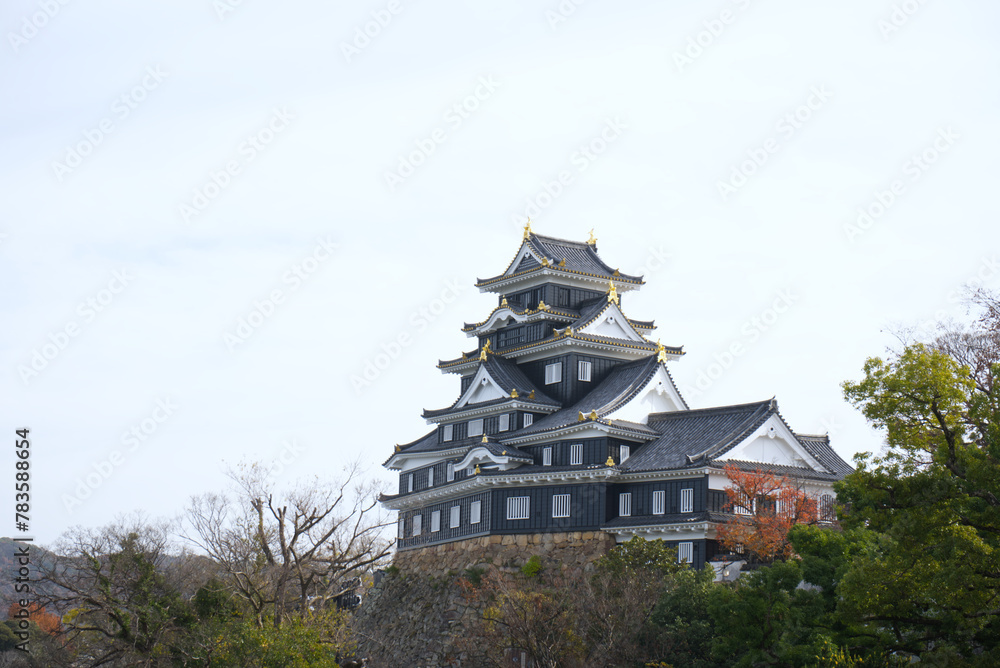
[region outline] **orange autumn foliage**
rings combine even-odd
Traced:
[[[732,464],[727,464],[724,470],[732,485],[724,490],[728,499],[724,510],[736,514],[732,519],[719,527],[717,533],[718,540],[728,551],[741,552],[752,562],[769,563],[792,556],[792,547],[787,538],[789,530],[796,524],[802,523],[807,524],[815,523],[818,517],[816,500],[794,486],[786,477],[760,470],[745,471]]]
[[[60,617],[46,611],[44,606],[34,602],[28,604],[29,620],[35,622],[38,627],[44,632],[51,636],[57,636],[62,630]],[[20,613],[21,607],[16,601],[9,606],[7,614],[10,620]]]

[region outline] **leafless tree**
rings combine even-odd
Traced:
[[[209,555],[222,568],[233,591],[246,602],[261,625],[268,619],[278,628],[289,613],[305,618],[311,611],[328,606],[336,598],[357,587],[358,580],[388,559],[392,544],[386,537],[387,516],[378,503],[379,487],[373,482],[364,480],[356,463],[345,468],[342,480],[325,482],[317,478],[281,494],[275,489],[266,469],[258,464],[244,464],[228,472],[234,486],[229,494],[209,494],[193,497],[187,509],[185,537]]]

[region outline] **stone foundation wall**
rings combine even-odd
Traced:
[[[579,572],[588,572],[592,562],[615,545],[614,537],[600,531],[575,532],[486,536],[405,551],[396,554],[390,574],[370,592],[354,616],[353,625],[361,656],[367,657],[372,668],[412,667],[417,668],[468,668],[455,642],[463,634],[466,624],[472,621],[475,611],[466,608],[461,581],[467,569],[478,568],[519,569],[532,555],[538,555],[546,568],[559,567]]]

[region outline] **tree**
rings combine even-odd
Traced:
[[[235,495],[206,494],[192,499],[186,514],[188,526],[185,536],[213,559],[224,572],[226,583],[248,608],[259,627],[269,622],[278,630],[291,615],[305,622],[315,610],[327,608],[340,596],[358,587],[363,577],[387,559],[393,544],[382,535],[388,520],[378,504],[378,488],[373,482],[357,482],[360,472],[357,464],[346,468],[344,481],[324,483],[318,479],[298,486],[282,497],[274,488],[265,469],[255,463],[230,471]]]
[[[12,602],[8,609],[7,613],[8,619],[24,616],[25,612],[27,613],[26,619],[36,624],[40,630],[52,636],[58,636],[62,631],[62,624],[59,616],[46,611],[45,607],[37,602],[32,602],[28,604],[27,608],[22,608],[18,602]]]
[[[798,523],[814,523],[817,519],[817,505],[815,500],[796,487],[785,477],[761,469],[744,470],[733,464],[727,464],[724,471],[732,484],[724,490],[727,496],[726,511],[734,513],[733,518],[718,528],[717,535],[723,546],[730,551],[743,553],[751,563],[772,563],[779,559],[786,559],[792,555],[792,547],[788,539],[788,531]]]
[[[880,455],[856,455],[856,472],[837,485],[838,497],[848,505],[845,527],[867,529],[878,534],[872,546],[852,561],[839,586],[844,616],[858,623],[885,647],[929,658],[956,652],[967,657],[985,654],[997,659],[1000,632],[1000,397],[995,343],[999,310],[987,311],[973,331],[941,336],[935,345],[911,344],[888,361],[873,357],[865,363],[863,380],[843,383],[845,395],[886,438],[886,450]]]

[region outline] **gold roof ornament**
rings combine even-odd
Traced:
[[[613,281],[609,281],[609,290],[607,294],[607,299],[609,303],[620,304],[619,299],[617,292],[616,287]]]
[[[616,268],[613,273],[613,276],[618,277],[620,276],[620,272],[619,269]]]
[[[558,266],[563,267],[567,266],[566,265],[566,261],[565,258],[562,258],[560,261]]]
[[[490,347],[490,342],[488,339],[485,344],[481,350],[479,359],[482,361],[486,361],[487,357],[487,354],[491,352]]]
[[[395,446],[395,452],[399,452],[401,450],[401,446],[397,444]]]
[[[484,434],[481,442],[485,444],[486,443],[488,443],[488,435]]]
[[[529,217],[525,226],[523,239],[527,241],[532,233],[531,224],[531,218]]]
[[[505,450],[503,450],[502,453],[502,455],[507,455],[507,451]]]
[[[610,467],[612,467],[616,464],[610,454],[606,462],[605,461],[605,466]]]
[[[543,257],[541,262],[542,266],[548,267],[550,264],[549,260],[547,257]]]
[[[599,419],[598,415],[596,412],[596,410],[592,410],[588,416],[590,420],[595,421]]]
[[[508,303],[505,294],[502,298],[501,305],[501,307],[508,307]]]
[[[595,235],[594,236],[594,231],[593,227],[590,231],[589,238],[587,241],[587,244],[592,246],[596,245],[597,241],[597,239]]]
[[[479,465],[477,464],[474,471],[474,475],[478,475],[481,473]]]
[[[578,422],[586,421],[585,420],[586,418],[584,414],[580,410],[578,418]]]
[[[544,311],[548,309],[548,307],[544,302],[543,300],[540,300],[537,308],[538,308],[539,311]]]
[[[667,357],[665,348],[662,344],[658,338],[657,343],[657,362],[665,363],[667,361]]]
[[[535,391],[533,390],[531,390],[528,397],[529,399],[534,400],[535,398]]]
[[[519,394],[516,388],[512,388],[510,396],[512,398],[518,398]]]
[[[567,327],[564,331],[564,336],[571,337],[573,337],[574,333],[574,332],[571,326],[567,326]]]

